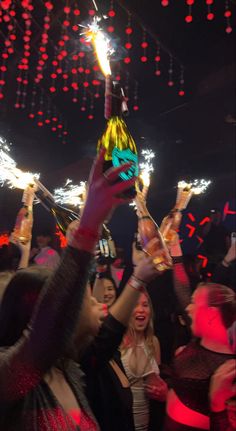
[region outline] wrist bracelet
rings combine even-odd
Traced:
[[[129,280],[128,283],[132,288],[136,290],[141,292],[145,290],[146,284],[145,282],[144,284],[144,282],[140,280],[136,277],[132,275]]]
[[[183,256],[172,256],[172,258],[173,264],[182,263],[183,263]]]

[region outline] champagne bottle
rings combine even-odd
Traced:
[[[112,238],[111,233],[107,226],[103,223],[102,233],[99,240],[99,246],[101,254],[101,255],[98,259],[98,263],[101,264],[105,264],[109,262],[112,262],[116,257],[116,250],[114,242]]]
[[[150,214],[147,208],[144,200],[141,196],[137,196],[135,200],[137,208],[138,224],[138,230],[140,242],[143,249],[147,254],[153,257],[153,261],[158,271],[162,272],[172,267],[172,260],[167,247],[159,230],[158,226],[153,219]]]
[[[25,190],[22,198],[23,206],[18,212],[16,220],[14,229],[11,235],[11,242],[15,242],[18,241],[24,244],[28,243],[31,239],[32,235],[33,217],[33,209],[32,211],[34,196],[34,185],[29,185]]]
[[[43,185],[43,184],[36,180],[36,184],[37,188],[35,192],[36,197],[45,208],[53,215],[60,230],[65,236],[68,227],[71,222],[79,219],[79,215],[75,212],[67,208],[63,207],[56,203],[53,196]]]
[[[80,215],[70,209],[63,207],[56,203],[52,194],[37,180],[36,183],[37,185],[36,196],[44,207],[53,215],[60,230],[65,236],[68,227],[71,222],[75,220],[79,220]],[[103,224],[101,236],[99,242],[99,246],[102,258],[110,258],[112,261],[116,256],[116,251],[113,239],[110,231],[105,224]]]
[[[174,207],[170,212],[163,220],[160,227],[160,231],[165,241],[168,245],[174,241],[182,219],[182,215],[181,211],[177,208]]]
[[[182,219],[182,212],[187,206],[193,194],[193,192],[190,185],[180,182],[178,185],[178,189],[175,206],[163,220],[160,227],[160,231],[167,245],[171,244],[174,241]]]
[[[127,171],[120,174],[120,178],[123,180],[128,180],[134,176],[138,177],[138,162],[137,149],[134,140],[129,131],[125,122],[122,117],[122,110],[124,111],[125,100],[121,89],[119,83],[115,81],[111,83],[111,93],[109,97],[111,98],[111,112],[107,124],[105,131],[100,139],[99,139],[97,148],[98,152],[103,146],[106,150],[105,156],[104,171],[113,166],[116,167],[128,162],[132,162],[132,166]],[[135,187],[133,187],[123,193],[124,196],[132,198],[135,197],[136,193]],[[106,80],[111,80],[111,77],[107,77]],[[107,114],[106,118],[109,117]]]

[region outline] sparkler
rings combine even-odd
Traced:
[[[181,210],[186,208],[190,200],[193,195],[197,195],[205,192],[210,184],[212,184],[210,180],[201,179],[199,180],[195,179],[195,180],[188,183],[184,181],[180,181],[178,184],[178,190],[177,194],[176,207]]]
[[[65,183],[64,187],[58,188],[54,190],[54,195],[53,197],[56,203],[63,204],[71,205],[72,206],[82,208],[84,204],[86,196],[86,182],[82,182],[81,181],[79,185],[74,185],[70,179],[67,179],[66,183]]]
[[[141,162],[139,166],[140,168],[140,173],[139,177],[141,180],[143,184],[142,194],[144,199],[146,200],[147,195],[150,184],[150,177],[152,172],[154,172],[154,169],[152,161],[155,157],[155,153],[151,150],[149,149],[146,149],[142,150],[141,154],[144,158],[144,162]]]
[[[35,184],[35,180],[39,179],[39,174],[35,174],[28,172],[24,172],[18,168],[16,163],[10,155],[10,149],[5,140],[0,136],[0,186],[2,186],[6,183],[10,188],[14,188],[25,189],[27,186]]]

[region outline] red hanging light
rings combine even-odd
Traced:
[[[131,50],[132,48],[131,36],[133,32],[133,30],[131,24],[131,15],[132,14],[128,13],[128,20],[127,25],[125,30],[126,36],[126,40],[125,47],[127,50]],[[128,55],[127,54],[123,60],[126,65],[130,64],[131,62],[131,58],[129,54]]]
[[[141,46],[142,50],[143,51],[141,56],[140,58],[141,62],[146,63],[148,61],[147,52],[148,44],[146,40],[146,33],[145,29],[143,29],[142,40]]]
[[[232,15],[232,13],[230,9],[228,0],[226,0],[225,3],[225,7],[224,16],[226,20],[226,25],[225,32],[228,34],[232,33],[232,28],[230,19]]]

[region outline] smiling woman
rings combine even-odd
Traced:
[[[164,401],[167,393],[167,385],[159,376],[159,366],[161,359],[159,340],[154,336],[153,325],[153,313],[150,298],[146,292],[141,294],[138,302],[132,314],[130,321],[128,330],[124,338],[121,346],[122,362],[129,380],[133,397],[133,413],[135,426],[135,430],[140,431],[147,431],[149,424],[149,400],[152,399],[160,401]]]

